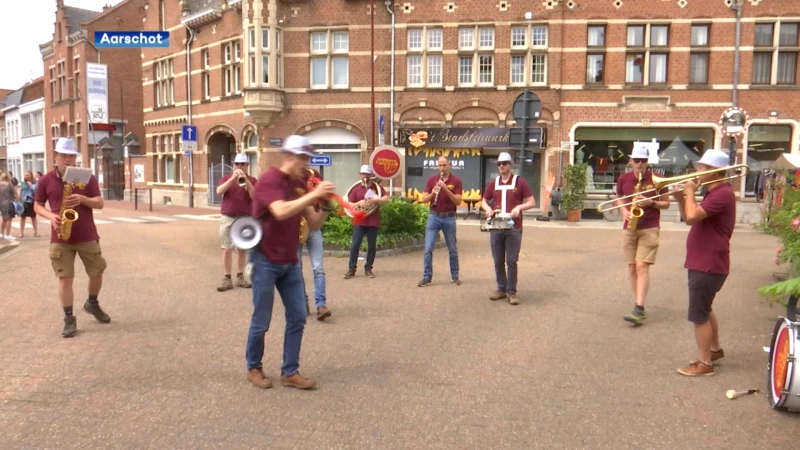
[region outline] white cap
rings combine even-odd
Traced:
[[[368,165],[362,165],[360,169],[360,174],[373,174],[373,172],[370,166]]]
[[[291,153],[297,155],[301,155],[314,156],[312,152],[312,147],[310,141],[307,137],[298,135],[290,135],[285,141],[281,151]]]
[[[62,138],[64,137],[58,139],[55,148],[55,152],[62,154],[69,155],[78,155],[78,150],[75,141],[71,138]]]
[[[249,159],[247,155],[243,153],[238,153],[235,158],[234,163],[242,163],[249,164]]]
[[[499,156],[497,160],[497,162],[513,162],[512,156],[508,153],[506,152],[502,152]]]
[[[722,151],[717,149],[708,149],[703,155],[699,161],[694,162],[695,168],[700,164],[716,168],[720,168],[725,167],[729,165],[729,155]]]
[[[638,145],[633,148],[629,159],[649,159],[648,148],[644,145]]]

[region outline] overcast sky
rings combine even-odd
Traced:
[[[43,62],[38,46],[51,40],[54,30],[56,0],[0,0],[0,16],[4,20],[0,29],[0,53],[2,64],[0,68],[0,88],[9,89],[17,89],[27,82],[43,75]],[[102,11],[103,5],[116,5],[122,0],[65,0],[65,5],[96,11]]]

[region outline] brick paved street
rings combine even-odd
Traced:
[[[99,227],[109,268],[100,301],[112,317],[111,325],[98,324],[80,309],[85,297],[86,275],[78,269],[76,300],[79,334],[74,339],[61,339],[62,313],[58,305],[44,238],[23,240],[22,245],[0,257],[3,313],[0,317],[0,449],[140,448],[144,449],[349,448],[400,449],[550,448],[627,449],[725,448],[730,449],[787,448],[795,443],[797,415],[774,412],[764,397],[767,355],[764,350],[781,309],[767,307],[755,290],[771,281],[776,240],[744,228],[734,236],[733,272],[717,301],[725,355],[714,378],[686,379],[674,371],[694,355],[694,339],[686,315],[686,276],[683,268],[685,228],[663,230],[646,325],[635,329],[621,319],[632,308],[620,254],[618,225],[585,222],[575,227],[561,223],[526,228],[521,259],[520,306],[487,300],[494,284],[487,235],[467,220],[458,228],[463,286],[448,284],[446,250],[434,254],[434,287],[418,288],[423,255],[415,253],[376,260],[375,278],[342,279],[347,260],[327,257],[325,264],[332,317],[324,323],[309,318],[301,357],[301,373],[319,380],[317,391],[303,392],[277,386],[264,392],[245,381],[244,345],[251,311],[250,290],[214,291],[221,273],[215,220],[177,220],[154,226],[123,222]],[[272,331],[268,332],[265,372],[277,382],[282,349],[283,307],[276,305]],[[727,389],[761,388],[762,394],[731,401],[724,397]],[[104,218],[118,213],[105,209]]]

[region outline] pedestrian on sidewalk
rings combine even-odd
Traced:
[[[260,388],[270,388],[273,384],[263,371],[262,359],[264,354],[265,336],[271,322],[276,288],[285,307],[286,323],[284,337],[283,359],[280,380],[282,385],[302,389],[312,389],[316,384],[314,380],[303,377],[299,372],[299,358],[306,318],[302,273],[300,269],[297,252],[300,241],[301,218],[305,218],[309,230],[319,230],[327,216],[327,210],[314,211],[313,205],[333,194],[334,186],[330,181],[321,181],[312,192],[307,192],[303,179],[313,152],[308,138],[294,135],[287,138],[282,149],[280,166],[271,168],[261,175],[256,186],[253,204],[253,217],[261,223],[264,238],[249,252],[252,265],[253,299],[253,310],[246,348],[247,380]]]
[[[16,213],[14,203],[18,198],[18,191],[12,183],[11,173],[7,172],[0,172],[0,216],[2,220],[0,223],[0,239],[11,240],[16,240],[11,234],[12,223]]]
[[[231,226],[237,218],[250,216],[252,212],[252,200],[257,179],[247,174],[249,160],[246,154],[240,153],[235,156],[234,165],[235,169],[232,174],[223,176],[216,190],[217,195],[222,195],[221,214],[219,232],[222,247],[224,274],[222,281],[216,290],[220,292],[229,290],[235,287],[250,288],[252,284],[244,278],[244,272],[247,261],[247,250],[235,248],[230,235]],[[231,280],[232,264],[232,255],[235,249],[237,253],[238,270],[235,282]]]
[[[56,168],[40,178],[36,189],[34,211],[51,222],[51,242],[49,250],[49,256],[55,275],[59,280],[58,295],[65,315],[62,336],[66,338],[73,337],[77,332],[76,318],[73,314],[74,293],[73,288],[75,256],[79,256],[83,263],[89,279],[88,288],[88,298],[82,307],[85,311],[93,315],[98,322],[107,324],[112,320],[100,307],[98,298],[102,285],[102,276],[107,267],[106,261],[102,255],[99,238],[93,216],[93,209],[102,209],[104,205],[96,177],[92,174],[85,186],[73,185],[72,194],[63,200],[64,181],[63,177],[67,168],[75,166],[76,159],[79,153],[73,138],[58,138],[55,149],[55,158]],[[61,206],[75,210],[78,214],[77,220],[72,224],[70,237],[61,236]],[[45,207],[45,203],[49,203],[49,210]]]
[[[23,181],[20,186],[20,200],[23,205],[24,210],[20,217],[20,232],[19,237],[23,239],[26,222],[26,218],[30,218],[32,227],[34,231],[34,237],[39,237],[38,230],[38,223],[36,214],[34,210],[34,201],[36,186],[36,182],[33,173],[30,171],[25,171]]]

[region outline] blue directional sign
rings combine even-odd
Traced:
[[[190,125],[182,125],[182,139],[184,142],[191,141],[197,141],[197,127]]]
[[[310,158],[309,165],[314,166],[332,166],[332,159],[330,155],[315,155]]]

